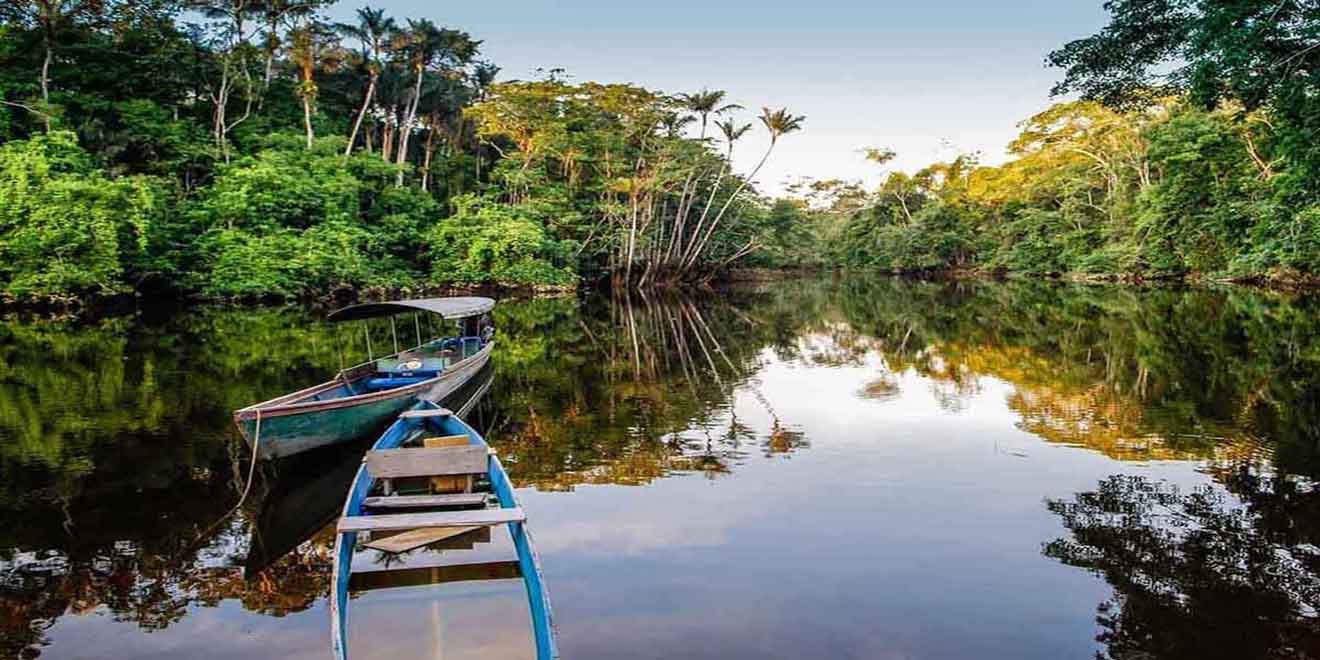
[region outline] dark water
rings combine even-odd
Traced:
[[[501,304],[495,365],[464,397],[489,386],[469,415],[500,451],[530,514],[567,659],[668,658],[1320,658],[1320,492],[1320,305],[1310,298],[1237,290],[1180,290],[1026,284],[953,284],[823,279],[774,283],[698,297],[514,301]],[[239,514],[225,519],[244,483],[247,457],[229,423],[228,410],[309,384],[336,371],[344,338],[305,309],[207,310],[94,320],[0,322],[0,655],[32,658],[328,658],[328,529],[362,449],[359,445],[262,467]],[[520,658],[530,652],[522,582],[508,579],[420,584],[378,571],[349,606],[353,658]],[[507,534],[495,533],[400,560],[393,568],[509,558]],[[385,568],[382,557],[359,556],[363,571]]]

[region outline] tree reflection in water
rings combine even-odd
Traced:
[[[1249,659],[1320,657],[1320,551],[1315,543],[1320,526],[1320,493],[1296,480],[1264,477],[1251,468],[1236,468],[1222,474],[1227,491],[1206,485],[1184,493],[1174,486],[1140,476],[1113,475],[1100,483],[1095,491],[1077,494],[1072,500],[1050,500],[1046,506],[1059,516],[1072,536],[1045,544],[1044,555],[1102,576],[1114,588],[1114,597],[1100,605],[1097,621],[1103,632],[1096,638],[1106,646],[1101,656],[1114,659],[1143,658],[1176,660],[1215,657]]]
[[[297,310],[203,310],[152,324],[120,319],[84,322],[7,321],[0,324],[0,522],[0,655],[40,656],[46,632],[61,616],[99,611],[148,630],[168,628],[191,609],[235,599],[247,610],[279,617],[308,609],[328,590],[331,535],[325,527],[338,509],[363,447],[263,465],[250,498],[237,517],[211,529],[240,493],[247,453],[231,429],[229,410],[329,377],[342,362],[336,329]],[[644,298],[593,301],[582,307],[573,299],[510,301],[497,307],[500,337],[495,360],[500,386],[475,417],[503,454],[518,485],[564,490],[578,483],[642,484],[678,471],[722,476],[753,448],[788,453],[806,445],[800,434],[781,421],[760,432],[734,418],[729,401],[737,387],[750,387],[768,326],[757,325],[727,301],[699,306],[691,300]]]
[[[491,408],[498,412],[488,434],[508,461],[506,466],[514,482],[547,490],[571,490],[575,485],[598,483],[641,485],[673,473],[699,472],[711,478],[727,473],[755,447],[766,453],[789,453],[808,445],[800,432],[775,416],[772,405],[761,396],[754,375],[764,364],[763,350],[781,327],[754,319],[738,308],[756,307],[756,293],[696,301],[672,295],[633,295],[588,300],[582,308],[568,300],[541,300],[497,307],[497,324],[506,342],[495,360],[500,386],[495,389]],[[771,427],[758,431],[739,420],[731,404],[738,392],[749,393],[773,419]],[[803,321],[795,318],[793,334]]]
[[[1046,549],[1054,558],[1101,573],[1116,586],[1105,635],[1111,657],[1188,657],[1198,649],[1314,657],[1311,536],[1320,525],[1308,479],[1320,477],[1320,307],[1313,298],[1236,290],[1185,290],[1023,283],[953,283],[823,278],[766,284],[687,299],[660,295],[507,301],[495,308],[499,333],[493,389],[474,419],[501,453],[517,485],[557,491],[595,482],[635,486],[678,473],[725,479],[753,458],[790,456],[810,444],[762,391],[760,375],[772,360],[801,369],[865,369],[839,407],[889,405],[929,388],[949,415],[977,414],[968,405],[991,378],[1003,386],[1018,428],[1050,443],[1085,448],[1118,461],[1195,460],[1228,490],[1175,494],[1164,484],[1116,481],[1065,503],[1053,503],[1073,536]],[[48,627],[61,615],[97,610],[151,630],[174,624],[192,607],[234,599],[250,611],[279,616],[311,607],[326,591],[328,534],[315,532],[335,513],[305,503],[341,501],[336,463],[265,465],[248,506],[209,538],[197,537],[231,506],[244,450],[229,426],[228,410],[324,379],[340,365],[335,330],[301,310],[204,309],[160,319],[114,319],[79,322],[0,322],[0,654],[36,654]],[[391,341],[386,326],[373,330],[377,346]],[[343,473],[351,473],[358,457],[348,454]]]

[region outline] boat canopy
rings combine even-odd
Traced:
[[[482,315],[492,310],[495,304],[493,299],[482,297],[449,297],[355,304],[338,310],[330,314],[328,320],[335,322],[348,321],[387,316],[412,311],[425,311],[439,315],[448,320],[453,320]]]

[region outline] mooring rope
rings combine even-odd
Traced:
[[[253,439],[252,454],[248,474],[244,488],[238,501],[234,507],[226,517],[238,509],[244,502],[250,490],[255,474],[255,470],[259,454],[259,450],[261,437],[262,408],[256,408],[255,426]]]
[[[256,408],[255,426],[252,447],[252,455],[246,481],[239,499],[234,506],[214,522],[191,543],[180,556],[185,556],[189,554],[220,525],[237,512],[245,501],[249,493],[254,480],[259,451],[261,435],[261,408]]]

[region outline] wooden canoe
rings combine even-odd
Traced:
[[[251,529],[249,551],[244,564],[244,578],[250,581],[276,561],[337,519],[342,510],[344,494],[351,485],[361,463],[363,446],[359,443],[343,445],[335,449],[296,456],[281,462],[274,486],[262,501]],[[464,386],[441,401],[441,405],[452,410],[462,418],[477,406],[488,392],[494,378],[493,367],[488,364]]]
[[[517,556],[517,564],[527,592],[537,660],[556,660],[558,656],[550,604],[538,558],[512,485],[499,460],[489,449],[482,437],[458,416],[428,401],[422,401],[400,416],[384,433],[371,449],[378,455],[368,454],[359,470],[345,501],[336,536],[330,606],[332,647],[336,660],[348,660],[347,611],[354,553],[358,545],[359,530],[398,530],[414,525],[432,528],[505,525],[509,530]],[[376,490],[378,480],[371,472],[371,466],[387,465],[384,457],[397,458],[399,449],[417,445],[423,438],[437,435],[450,439],[466,435],[468,446],[481,448],[486,461],[486,478],[495,503],[479,509],[400,514],[390,509],[373,509],[364,505],[370,495],[376,503],[392,495],[386,491],[382,497]],[[476,571],[477,576],[488,572]]]
[[[233,417],[245,441],[263,460],[283,457],[318,448],[369,437],[383,428],[401,412],[419,401],[439,402],[461,387],[488,362],[495,342],[487,341],[479,350],[450,365],[437,375],[425,380],[388,389],[364,392],[361,384],[375,375],[376,361],[346,370],[333,380],[235,411]]]

